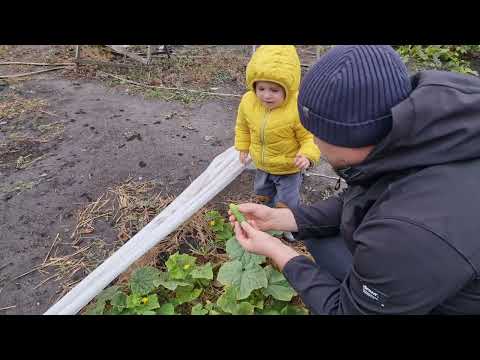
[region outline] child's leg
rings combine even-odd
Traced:
[[[271,175],[267,173],[257,169],[255,174],[254,187],[254,191],[255,193],[265,205],[269,206],[273,206],[273,200],[276,194],[275,184],[274,183]]]
[[[290,208],[298,206],[300,201],[300,189],[303,178],[301,173],[295,173],[297,174],[275,176],[274,181],[276,190],[275,203],[275,207],[288,207]]]

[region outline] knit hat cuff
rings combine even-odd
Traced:
[[[315,113],[306,107],[299,105],[300,118],[303,126],[321,140],[333,145],[345,147],[355,148],[377,144],[389,133],[392,127],[392,115],[390,114],[371,120],[366,121],[359,123],[341,123],[321,116]]]

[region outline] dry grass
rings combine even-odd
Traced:
[[[16,168],[19,170],[28,168],[30,166],[36,162],[44,158],[45,158],[46,155],[42,155],[36,158],[32,158],[32,154],[30,154],[26,156],[20,156],[16,161]]]
[[[244,89],[244,73],[248,59],[243,56],[229,52],[203,52],[202,56],[195,55],[164,57],[154,58],[151,65],[147,66],[129,60],[125,61],[137,66],[125,67],[117,67],[106,64],[102,64],[82,66],[81,73],[87,76],[98,70],[119,76],[123,78],[148,85],[191,89],[195,90],[216,91],[211,89],[224,85],[230,88]],[[204,100],[209,97],[202,94],[188,93],[182,91],[158,90],[144,89],[133,86],[129,87],[130,93],[140,93],[151,98],[160,98],[167,101],[178,101],[187,104]],[[110,86],[123,85],[121,80],[116,80],[101,78]]]
[[[0,143],[0,166],[4,168],[8,167],[12,169],[22,170],[43,158],[40,148],[42,144],[61,138],[64,132],[64,124],[61,122],[49,122],[49,120],[44,118],[43,113],[52,116],[59,116],[44,110],[48,106],[47,101],[40,99],[27,99],[14,93],[9,93],[8,95],[0,96],[0,122],[2,122],[2,129],[6,135],[5,142]]]
[[[23,169],[31,165],[35,162],[41,160],[45,156],[36,156],[40,154],[38,148],[42,141],[40,138],[31,138],[18,133],[12,133],[14,134],[9,134],[7,143],[0,143],[0,167],[10,167],[18,169],[18,170]]]
[[[52,123],[54,124],[49,124],[44,126],[44,128],[40,130],[42,134],[39,139],[39,141],[44,142],[48,142],[59,138],[63,135],[64,131],[64,124],[62,123]]]
[[[86,46],[82,46],[81,49],[81,57],[82,59],[86,59],[98,61],[109,61],[113,59],[114,55],[110,50],[103,46],[97,45],[88,45]]]
[[[0,45],[0,59],[4,59],[7,55],[8,54],[9,46],[5,45]]]
[[[136,182],[129,179],[124,183],[110,189],[96,200],[77,211],[76,224],[66,243],[62,239],[53,242],[50,252],[51,256],[47,257],[39,269],[46,277],[38,286],[42,285],[48,281],[53,280],[59,282],[60,292],[59,298],[69,291],[73,285],[80,281],[116,251],[121,246],[148,223],[171,202],[172,198],[167,196],[163,197],[159,194],[152,194],[156,185],[153,181],[141,182]],[[101,233],[97,234],[97,227],[101,225],[106,226],[111,226],[117,234],[116,239],[103,239]]]
[[[11,185],[7,184],[0,184],[0,193],[5,193],[16,192],[20,193],[26,190],[29,190],[33,188],[37,183],[32,181],[18,181]]]
[[[29,113],[41,110],[47,106],[47,101],[40,99],[27,99],[19,96],[15,94],[12,94],[8,96],[0,96],[0,120],[4,121],[6,120],[10,120],[23,114]]]

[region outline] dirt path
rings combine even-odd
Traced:
[[[63,241],[68,241],[74,224],[74,211],[102,194],[110,187],[123,182],[132,177],[138,180],[156,180],[165,194],[177,195],[206,168],[213,158],[233,144],[233,129],[238,99],[214,99],[187,105],[174,101],[148,100],[140,95],[129,95],[124,86],[114,90],[95,80],[68,80],[57,74],[46,74],[1,91],[0,96],[17,96],[24,99],[44,100],[42,111],[35,110],[16,116],[0,125],[0,143],[12,144],[0,158],[0,309],[13,306],[0,314],[41,314],[51,305],[58,288],[53,281],[38,286],[46,278],[37,271],[16,280],[10,280],[29,271],[43,262],[57,233]],[[334,181],[313,176],[305,179],[303,193],[307,200],[319,198],[326,185],[333,185]],[[222,193],[249,193],[252,186],[252,172],[246,172]],[[105,236],[114,236],[111,228],[98,229]],[[57,129],[52,138],[41,138],[52,129]],[[21,156],[26,158],[24,167],[18,160]],[[324,164],[321,171],[330,173]],[[32,159],[39,159],[29,164]]]

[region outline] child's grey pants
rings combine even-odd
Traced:
[[[300,199],[300,189],[303,178],[301,172],[287,175],[273,175],[257,169],[256,171],[254,183],[254,190],[255,194],[269,197],[270,201],[266,205],[271,207],[275,207],[280,202],[286,205],[290,208],[298,206]]]

